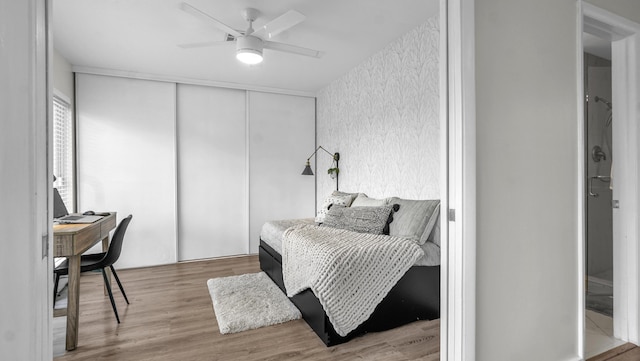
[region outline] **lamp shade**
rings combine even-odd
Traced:
[[[308,160],[307,163],[302,173],[302,175],[314,175],[314,174],[310,166],[310,164]]]

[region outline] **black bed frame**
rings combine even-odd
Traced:
[[[377,307],[371,317],[357,328],[344,337],[337,334],[317,297],[308,289],[294,296],[290,299],[300,311],[304,319],[326,345],[331,346],[346,342],[355,337],[367,333],[387,330],[418,320],[428,320],[440,318],[440,266],[413,266],[405,274]],[[282,259],[280,254],[260,239],[259,260],[261,269],[285,292],[282,269]]]

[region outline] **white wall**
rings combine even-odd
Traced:
[[[47,148],[51,138],[47,133],[47,110],[48,104],[46,63],[47,63],[44,2],[33,0],[2,2],[0,14],[0,102],[0,226],[2,233],[0,241],[0,289],[3,293],[0,309],[0,349],[4,360],[50,360],[52,355],[51,324],[52,313],[51,296],[52,264],[49,257],[43,257],[43,253],[52,252],[50,231],[52,226],[48,211],[51,207],[47,200],[51,194],[50,163],[47,159]]]
[[[74,76],[72,70],[72,66],[55,48],[53,52],[52,63],[53,87],[57,91],[63,94],[70,102],[73,110],[74,98]]]
[[[578,283],[582,278],[578,271],[578,164],[583,161],[578,157],[578,94],[577,3],[573,0],[476,0],[476,32],[477,210],[477,281],[476,360],[483,361],[569,360],[577,358],[579,343]]]
[[[397,40],[319,92],[317,99],[317,143],[331,152],[340,152],[340,190],[364,192],[371,197],[397,196],[418,199],[440,199],[439,64],[439,18],[435,16]],[[319,153],[316,157],[317,163],[317,195],[319,204],[335,187],[335,182],[326,174],[332,160],[327,154]]]

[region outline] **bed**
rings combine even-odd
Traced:
[[[425,255],[417,260],[390,290],[377,306],[369,318],[347,334],[342,335],[337,332],[318,298],[311,289],[306,289],[289,298],[301,312],[304,319],[327,347],[346,342],[353,338],[368,332],[376,332],[391,329],[418,320],[428,320],[440,318],[440,280],[439,205],[433,210],[427,223],[420,213],[414,214],[415,205],[423,201],[405,200],[394,197],[381,200],[371,199],[360,193],[350,193],[334,192],[322,206],[330,209],[335,203],[335,196],[351,197],[351,200],[339,205],[349,207],[376,206],[380,204],[400,203],[399,211],[395,213],[395,220],[390,223],[396,222],[398,226],[407,225],[407,221],[426,224],[422,230],[420,246]],[[265,222],[260,235],[259,257],[260,267],[286,295],[285,283],[283,277],[283,236],[287,230],[301,226],[318,224],[317,218]],[[399,229],[390,227],[391,233],[398,233]]]

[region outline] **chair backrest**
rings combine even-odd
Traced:
[[[120,257],[124,236],[128,226],[132,218],[132,215],[129,215],[120,222],[115,231],[112,238],[107,252],[104,258],[100,261],[101,267],[107,267],[114,264],[118,259]]]

